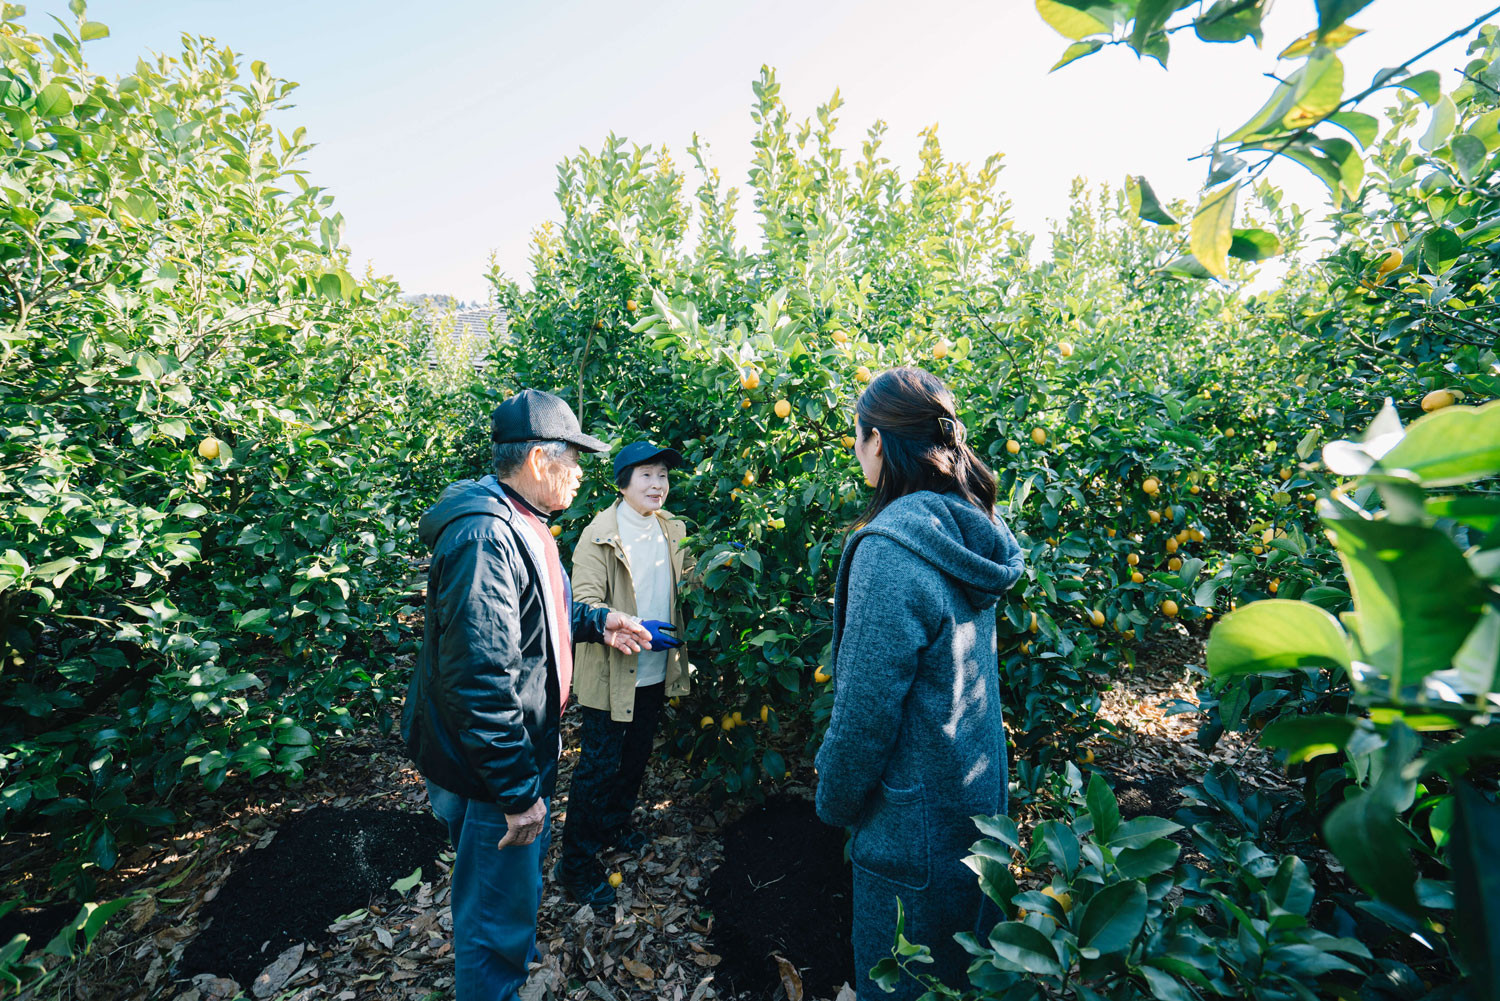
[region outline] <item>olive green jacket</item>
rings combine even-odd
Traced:
[[[635,589],[619,533],[616,504],[611,504],[590,523],[580,538],[573,555],[572,580],[574,600],[595,607],[607,607],[631,615],[637,614]],[[572,690],[577,701],[587,707],[609,711],[613,720],[624,723],[633,720],[637,657],[597,644],[576,645]],[[683,622],[678,587],[685,576],[692,572],[695,562],[683,545],[687,527],[664,509],[656,513],[667,539],[673,577],[672,622],[680,628]],[[692,670],[685,646],[669,649],[666,663],[665,694],[668,698],[688,694]]]

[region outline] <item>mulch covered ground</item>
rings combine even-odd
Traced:
[[[107,927],[86,960],[67,973],[62,997],[208,1001],[244,996],[302,1001],[438,1001],[451,996],[453,979],[448,873],[451,857],[428,813],[423,783],[402,754],[398,737],[365,732],[330,743],[305,781],[296,786],[267,782],[198,799],[177,837],[141,847],[126,857],[101,894],[141,893],[141,900]],[[565,998],[581,1001],[833,999],[853,971],[848,950],[848,878],[841,832],[818,825],[811,812],[811,763],[798,764],[779,796],[763,806],[739,802],[719,810],[689,791],[691,777],[681,762],[662,762],[649,773],[642,799],[654,845],[644,857],[611,860],[624,879],[612,912],[598,915],[548,892],[538,921],[542,961],[527,988],[528,999]],[[1173,700],[1195,701],[1202,646],[1187,638],[1157,647],[1105,697],[1104,713],[1120,730],[1096,746],[1097,762],[1119,787],[1123,811],[1171,816],[1181,801],[1177,792],[1218,759],[1234,762],[1243,780],[1262,785],[1285,782],[1270,758],[1244,737],[1228,736],[1209,754],[1196,748],[1194,717],[1165,715]],[[45,850],[2,843],[5,885],[37,888],[46,871]],[[398,893],[388,887],[421,867],[421,877]],[[565,811],[569,753],[555,810]],[[565,720],[565,746],[576,747],[571,712]]]

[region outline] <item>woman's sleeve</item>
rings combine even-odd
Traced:
[[[577,544],[574,550],[572,580],[574,601],[597,608],[609,606],[608,575],[605,557],[605,547],[583,538]]]
[[[845,616],[834,672],[835,697],[831,720],[816,759],[818,778],[815,807],[820,818],[836,827],[855,824],[885,771],[901,729],[902,708],[916,674],[921,656],[935,634],[941,609],[924,577],[930,566],[914,575],[914,557],[893,540],[877,535],[860,540],[849,571]]]

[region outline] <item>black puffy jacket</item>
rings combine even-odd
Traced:
[[[559,745],[559,681],[548,632],[554,628],[539,581],[543,572],[519,533],[527,531],[492,477],[452,484],[420,521],[419,536],[433,551],[428,578],[424,635],[404,705],[402,728],[408,754],[424,777],[450,792],[499,805],[511,814],[554,792]],[[574,642],[601,642],[608,611],[571,601],[571,586],[567,584]]]

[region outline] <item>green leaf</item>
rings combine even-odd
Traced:
[[[1181,830],[1181,825],[1167,819],[1150,816],[1142,816],[1122,823],[1111,840],[1110,847],[1120,849],[1142,847],[1157,839],[1167,837]]]
[[[108,37],[110,33],[108,26],[102,23],[93,21],[85,21],[81,27],[80,36],[83,41],[91,41]]]
[[[1147,908],[1147,892],[1144,883],[1131,880],[1106,886],[1089,900],[1077,925],[1080,947],[1097,949],[1101,956],[1128,950],[1144,925]]]
[[[1453,406],[1425,415],[1408,426],[1402,439],[1378,461],[1380,468],[1388,470],[1406,470],[1416,475],[1428,487],[1449,486],[1473,482],[1500,474],[1500,401],[1492,401],[1479,407]]]
[[[1270,599],[1255,602],[1228,614],[1212,631],[1207,647],[1207,664],[1213,677],[1223,677],[1288,670],[1303,667],[1348,668],[1349,654],[1346,636],[1336,619],[1323,609],[1302,602],[1283,599]]]
[[[391,889],[404,896],[408,892],[421,883],[423,870],[419,866],[413,873],[406,877],[397,880],[392,884]]]
[[[1055,71],[1077,60],[1099,51],[1105,43],[1100,40],[1090,39],[1073,43],[1064,52],[1062,56],[1051,68],[1049,72]]]
[[[1351,518],[1325,520],[1346,570],[1355,610],[1345,617],[1359,644],[1362,660],[1387,679],[1393,693],[1435,671],[1447,669],[1477,621],[1486,593],[1459,549],[1443,531],[1428,526]]]
[[[965,865],[977,874],[981,890],[1004,911],[1008,919],[1015,916],[1015,908],[1010,900],[1019,892],[1014,877],[1009,868],[1009,856],[998,843],[980,841],[973,846],[974,853],[963,860]],[[988,848],[981,852],[981,846],[995,845],[1000,851]]]
[[[1306,128],[1338,110],[1343,98],[1344,72],[1342,63],[1332,49],[1319,46],[1308,59],[1292,97],[1291,106],[1281,120],[1282,127],[1292,130]]]
[[[1423,262],[1433,274],[1440,275],[1449,270],[1457,261],[1461,255],[1463,247],[1461,239],[1450,230],[1440,227],[1428,232],[1422,240],[1421,254]]]
[[[994,952],[991,962],[998,968],[1006,971],[1060,977],[1063,971],[1051,942],[1042,932],[1028,925],[1013,920],[996,924],[990,933],[989,943]]]
[[[172,513],[176,516],[192,519],[200,518],[207,514],[208,510],[204,505],[194,502],[185,502],[177,506]]]
[[[1393,81],[1388,85],[1412,91],[1428,106],[1436,104],[1442,96],[1440,75],[1434,70],[1430,70]],[[1375,79],[1381,80],[1382,76],[1391,72],[1390,70],[1383,70]]]
[[[1136,6],[1130,44],[1140,54],[1155,54],[1150,51],[1152,38],[1159,35],[1169,19],[1180,5],[1176,0],[1138,0]]]
[[[80,930],[84,936],[86,946],[91,945],[108,921],[117,913],[136,902],[138,898],[132,895],[100,903],[89,903],[84,905]]]
[[[1260,744],[1265,747],[1289,751],[1288,764],[1295,764],[1322,755],[1342,751],[1359,727],[1359,723],[1351,716],[1319,715],[1315,716],[1292,716],[1277,720],[1266,727],[1261,735]]]
[[[1370,4],[1373,0],[1315,0],[1318,17],[1318,33],[1321,38],[1343,25],[1346,20]]]
[[[35,113],[42,117],[50,118],[63,116],[71,113],[74,107],[74,103],[68,90],[61,84],[54,82],[45,86],[37,96],[35,106]]]
[[[1128,200],[1132,209],[1140,219],[1163,225],[1175,225],[1179,222],[1164,209],[1151,186],[1144,176],[1134,175],[1126,177],[1125,186]]]
[[[1206,196],[1200,204],[1192,220],[1189,244],[1193,256],[1204,268],[1217,277],[1224,277],[1227,273],[1227,257],[1233,238],[1233,219],[1239,182],[1233,182]]]
[[[1343,129],[1353,136],[1363,150],[1374,142],[1378,134],[1379,122],[1374,116],[1357,112],[1348,111],[1331,114],[1326,121]]]
[[[1479,997],[1500,997],[1500,867],[1495,863],[1500,857],[1500,806],[1466,782],[1459,782],[1456,792],[1452,831],[1448,844],[1448,861],[1453,873],[1456,911],[1463,919],[1454,923],[1454,931],[1472,989]]]
[[[1247,4],[1244,0],[1218,0],[1193,22],[1195,32],[1203,41],[1219,43],[1235,43],[1247,37],[1252,37],[1258,47],[1263,41],[1261,25],[1266,5],[1262,0]]]
[[[1253,262],[1264,260],[1279,255],[1282,251],[1282,247],[1276,236],[1267,230],[1257,229],[1234,229],[1231,244],[1228,251],[1228,255],[1237,259]]]
[[[1056,0],[1036,0],[1036,9],[1046,23],[1066,38],[1078,40],[1090,35],[1101,34],[1109,31],[1110,25],[1101,20],[1091,11],[1087,11]]]
[[[1418,144],[1424,151],[1431,152],[1444,144],[1455,128],[1457,112],[1453,101],[1444,94],[1433,106],[1428,128],[1418,140]]]
[[[1077,871],[1080,860],[1080,847],[1077,835],[1066,825],[1058,821],[1046,821],[1037,825],[1033,832],[1033,841],[1041,840],[1052,862],[1069,878]]]
[[[1416,872],[1408,851],[1414,839],[1400,820],[1400,812],[1410,803],[1412,781],[1402,778],[1403,768],[1418,745],[1419,739],[1409,728],[1398,725],[1390,731],[1380,775],[1373,785],[1337,806],[1324,823],[1324,838],[1351,878],[1375,898],[1416,916],[1420,911],[1415,893]]]
[[[1454,137],[1451,141],[1450,148],[1453,161],[1463,179],[1472,183],[1478,175],[1488,156],[1488,151],[1483,141],[1471,135],[1463,134]]]
[[[1314,901],[1315,890],[1306,865],[1301,859],[1293,855],[1288,855],[1282,859],[1267,889],[1270,899],[1284,911],[1301,916],[1307,916]]]
[[[1117,800],[1108,783],[1099,773],[1095,771],[1090,778],[1086,796],[1088,812],[1093,823],[1094,838],[1101,844],[1108,844],[1120,824],[1121,818]]]
[[[1121,850],[1116,857],[1116,863],[1120,876],[1127,879],[1143,879],[1170,870],[1180,855],[1180,846],[1165,837],[1148,842],[1139,848],[1129,848]]]

